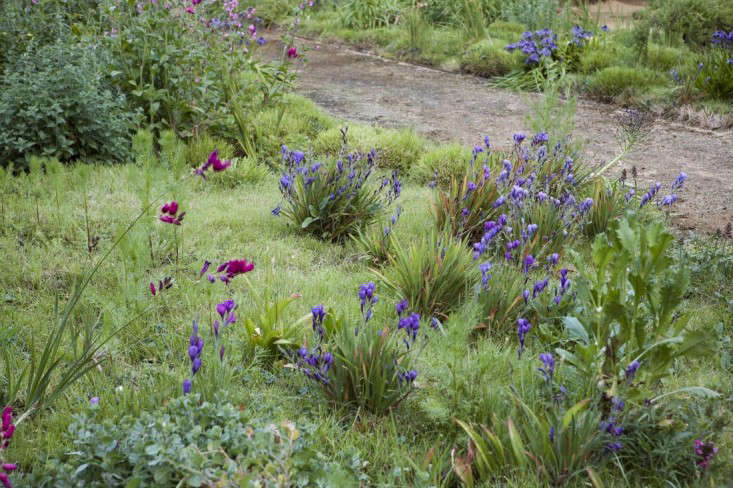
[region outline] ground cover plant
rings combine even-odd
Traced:
[[[203,30],[183,39],[201,41],[222,71],[198,72],[202,46],[169,54],[191,64],[156,68],[158,56],[142,62],[144,88],[138,96],[117,85],[130,119],[128,151],[118,164],[100,164],[96,158],[114,158],[100,151],[81,159],[63,156],[50,147],[21,154],[0,166],[0,247],[6,260],[0,280],[0,478],[2,486],[686,486],[721,486],[733,477],[731,393],[733,242],[730,227],[711,237],[671,228],[668,213],[690,187],[687,175],[638,187],[635,171],[614,180],[610,172],[641,138],[639,118],[632,115],[619,156],[597,169],[564,127],[567,115],[538,104],[527,125],[498,150],[488,135],[472,148],[432,143],[410,131],[346,125],[288,91],[289,65],[304,56],[291,37],[280,45],[285,64],[262,64],[244,53],[225,68],[226,49],[258,46],[258,5],[193,0],[180,5],[95,3],[99,18],[132,16],[132,24],[154,26],[139,39],[152,39],[176,25]],[[35,30],[41,45],[54,47],[62,30],[73,34],[72,46],[99,35],[96,17],[84,24],[85,2],[40,2],[3,4],[8,12],[28,14],[17,26],[57,26]],[[492,1],[430,2],[420,14],[433,20],[450,15],[442,27],[481,31],[472,14],[491,20],[511,11]],[[329,12],[326,1],[296,5],[267,0],[267,12]],[[128,47],[121,22],[109,41],[128,53],[117,62],[134,63],[151,50]],[[159,68],[185,78],[167,94],[155,93]],[[29,57],[39,52],[20,37],[8,48]],[[272,69],[273,82],[248,83],[253,72]],[[195,86],[215,73],[222,74],[218,88]],[[166,39],[157,47],[188,49],[182,39]],[[523,28],[502,20],[502,32],[522,34]],[[549,32],[525,40],[558,44]],[[222,34],[209,14],[224,11]],[[515,2],[543,8],[555,2]],[[260,94],[250,107],[250,87]]]

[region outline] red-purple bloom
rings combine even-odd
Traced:
[[[287,54],[288,58],[289,58],[293,59],[298,58],[298,53],[296,47],[289,47]]]
[[[232,260],[222,263],[217,269],[217,273],[225,273],[219,278],[224,282],[228,284],[232,278],[240,274],[243,274],[252,271],[254,268],[254,264],[249,262],[245,259],[241,260]]]
[[[696,463],[704,469],[707,468],[709,463],[718,452],[718,447],[715,446],[713,442],[704,442],[698,439],[694,441],[694,450],[699,459]]]
[[[176,201],[172,201],[163,205],[161,209],[162,214],[158,218],[163,222],[168,223],[176,225],[180,225],[185,215],[185,212],[181,212],[181,213],[177,215],[179,209],[179,205]]]
[[[199,278],[203,277],[203,276],[208,270],[211,263],[207,260],[205,260],[205,262],[200,272],[200,274]]]
[[[149,286],[151,294],[154,296],[156,295],[156,290],[155,286],[153,282],[150,282]]]
[[[206,163],[199,168],[194,169],[194,173],[199,175],[206,179],[205,172],[210,168],[215,172],[220,172],[225,170],[231,165],[231,161],[222,161],[218,156],[219,152],[217,148],[210,154],[208,159]]]

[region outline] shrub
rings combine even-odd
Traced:
[[[707,98],[728,101],[733,101],[733,49],[726,49],[722,47],[715,47],[708,50],[704,55],[700,57],[700,61],[694,81],[694,87]]]
[[[295,367],[320,385],[330,401],[336,404],[358,407],[378,415],[384,414],[395,408],[412,392],[418,372],[411,368],[413,357],[418,351],[417,341],[420,324],[420,316],[416,314],[408,315],[407,310],[398,305],[396,322],[398,326],[393,329],[386,325],[380,328],[371,323],[373,305],[379,300],[374,293],[374,283],[361,285],[359,292],[362,319],[354,323],[341,316],[336,316],[330,311],[326,312],[321,305],[312,308],[312,320],[314,336],[314,347],[308,348],[306,344],[293,355],[293,363]]]
[[[725,0],[654,0],[647,12],[647,17],[651,26],[661,31],[670,41],[681,41],[694,46],[700,46],[708,43],[710,34],[717,29],[721,28],[726,30],[733,29],[733,5]]]
[[[482,20],[495,18],[497,13],[497,0],[428,0],[423,7],[427,19],[434,24],[442,24],[460,26],[465,24],[467,14],[481,14]]]
[[[617,99],[624,98],[632,98],[636,97],[648,89],[666,85],[667,81],[661,73],[649,69],[638,67],[629,67],[611,66],[600,71],[590,78],[587,90],[591,97],[604,102],[613,102]]]
[[[64,161],[80,158],[95,158],[107,160],[122,160],[127,156],[131,123],[131,117],[127,114],[124,98],[114,94],[105,83],[100,58],[105,55],[102,47],[78,44],[68,44],[60,41],[37,49],[31,49],[14,61],[13,66],[7,69],[0,84],[3,89],[0,99],[0,159],[3,163],[16,162],[22,166],[26,155],[33,154],[54,157]]]
[[[249,339],[249,343],[253,348],[262,350],[266,355],[265,359],[270,362],[282,352],[286,353],[295,347],[302,336],[305,329],[302,325],[302,320],[295,323],[286,322],[284,314],[287,307],[301,296],[296,294],[277,300],[273,300],[266,294],[257,298],[256,309],[247,315],[244,319],[244,325]],[[253,295],[258,296],[251,285],[249,290]]]
[[[470,73],[485,77],[489,77],[505,75],[518,66],[521,66],[521,60],[518,64],[518,58],[507,51],[504,47],[505,42],[498,39],[492,42],[487,40],[481,41],[469,47],[461,59],[461,69]]]
[[[297,151],[288,151],[283,146],[283,162],[285,166],[279,187],[284,200],[272,211],[275,216],[283,215],[300,229],[323,239],[334,241],[342,241],[368,226],[377,219],[392,201],[399,196],[401,187],[395,171],[390,178],[384,178],[378,188],[368,183],[375,170],[375,153],[345,155],[339,161],[329,160],[323,164],[312,159],[310,167],[304,153]],[[344,131],[344,145],[346,140],[346,131]]]
[[[68,431],[74,446],[73,452],[49,459],[28,477],[33,486],[50,485],[61,487],[84,486],[96,487],[111,486],[208,486],[225,480],[237,484],[251,482],[264,485],[277,485],[285,478],[292,480],[295,486],[309,486],[326,483],[345,484],[355,483],[355,473],[344,470],[336,462],[326,461],[324,455],[316,450],[310,437],[301,433],[292,422],[283,421],[279,426],[256,420],[253,412],[225,402],[202,402],[196,395],[175,399],[155,412],[144,412],[139,416],[127,415],[118,419],[98,419],[94,408],[75,417]]]
[[[496,335],[502,334],[515,327],[517,318],[523,314],[525,307],[525,303],[522,295],[525,288],[526,277],[512,265],[500,262],[490,268],[486,273],[489,277],[485,284],[477,283],[474,288],[474,296],[481,309],[481,319],[476,327],[476,331],[481,331]]]
[[[405,245],[397,240],[393,242],[394,252],[389,261],[390,266],[383,271],[375,273],[385,285],[393,297],[406,298],[413,309],[424,315],[436,315],[443,317],[460,305],[461,301],[477,274],[470,254],[462,243],[451,236],[432,231],[430,233]]]
[[[463,175],[465,168],[466,162],[470,157],[470,149],[467,148],[457,143],[449,143],[440,145],[425,152],[411,169],[410,176],[420,183],[425,184],[433,181],[442,187],[447,186],[454,179],[460,179]]]

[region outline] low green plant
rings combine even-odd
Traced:
[[[275,300],[268,296],[268,293],[256,297],[256,306],[252,308],[253,312],[247,314],[243,320],[245,329],[247,333],[250,346],[264,351],[266,361],[271,361],[283,351],[288,351],[296,347],[304,334],[305,329],[302,325],[303,321],[291,322],[286,320],[285,311],[289,305],[301,296],[294,294],[288,297]],[[250,292],[254,294],[254,289],[250,286]]]
[[[460,179],[464,174],[466,162],[470,159],[471,153],[469,149],[457,143],[449,143],[440,145],[425,152],[411,169],[410,174],[411,178],[422,184],[432,183],[444,188],[450,185],[451,181]]]
[[[733,5],[723,0],[653,0],[645,14],[647,27],[659,32],[667,43],[684,43],[693,46],[702,46],[708,42],[710,34],[717,29],[733,30]]]
[[[377,326],[371,321],[373,305],[378,301],[374,283],[361,285],[359,292],[362,318],[354,322],[342,315],[338,316],[331,311],[326,312],[321,305],[312,308],[314,342],[311,348],[304,345],[292,357],[292,366],[320,385],[330,402],[336,405],[356,407],[378,415],[383,415],[398,407],[413,390],[417,372],[412,368],[414,356],[421,350],[417,342],[421,316],[415,314],[408,316],[407,311],[398,309],[398,325],[393,329],[387,325]]]
[[[443,317],[460,305],[470,286],[475,280],[477,273],[471,255],[463,243],[450,235],[431,230],[428,234],[407,244],[394,240],[394,252],[389,259],[389,266],[383,271],[373,271],[385,285],[392,296],[407,299],[413,309],[425,315],[435,315]]]
[[[81,158],[111,160],[123,160],[129,153],[129,139],[132,120],[127,111],[125,99],[115,93],[105,79],[102,59],[106,54],[101,46],[59,42],[31,49],[13,61],[13,65],[6,70],[0,82],[0,160],[4,166],[13,161],[17,168],[26,168],[28,155],[54,157],[64,161]]]
[[[374,151],[367,154],[344,154],[337,162],[332,159],[323,163],[312,160],[310,165],[304,153],[297,151],[288,151],[283,147],[283,161],[285,168],[279,186],[283,200],[272,212],[276,215],[282,215],[293,223],[299,229],[326,240],[343,241],[360,230],[366,228],[379,217],[400,193],[401,185],[395,171],[390,178],[383,179],[380,186],[370,184],[369,178],[374,175],[377,155]],[[346,129],[343,133],[344,149],[346,146]]]
[[[651,88],[668,86],[668,82],[661,73],[646,68],[634,67],[611,66],[597,72],[588,82],[587,91],[589,96],[600,101],[609,103],[614,101],[637,98]]]
[[[71,453],[48,457],[27,479],[31,485],[67,487],[79,486],[102,487],[160,486],[165,487],[209,485],[225,481],[238,485],[258,484],[280,486],[286,478],[289,486],[310,486],[323,484],[344,485],[355,483],[355,472],[341,467],[333,461],[326,461],[324,455],[315,449],[311,426],[299,429],[293,422],[284,421],[277,425],[260,420],[254,412],[223,401],[204,402],[196,395],[174,399],[159,411],[145,412],[138,416],[126,415],[119,418],[102,418],[95,406],[75,416],[69,428],[69,436],[75,448]]]
[[[517,55],[509,52],[504,48],[506,42],[500,39],[494,39],[480,41],[472,45],[466,50],[461,59],[461,70],[484,77],[492,77],[505,75],[515,69],[521,67],[521,61]]]
[[[650,44],[648,47],[646,59],[646,64],[649,68],[660,71],[666,72],[679,65],[682,64],[683,55],[684,51],[672,47]]]

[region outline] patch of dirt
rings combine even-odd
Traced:
[[[489,135],[495,148],[510,148],[513,133],[527,129],[525,119],[530,101],[543,95],[519,93],[489,87],[485,79],[388,60],[332,43],[315,48],[315,43],[307,42],[311,48],[306,66],[300,66],[297,91],[313,100],[333,115],[348,120],[394,128],[409,127],[440,141],[456,140],[467,145],[480,144],[484,135]],[[667,189],[681,170],[688,174],[688,180],[673,211],[674,220],[680,228],[714,232],[733,220],[733,130],[708,130],[690,127],[682,123],[656,119],[646,143],[606,175],[613,178],[618,177],[622,168],[637,167],[640,187],[645,188],[659,180]],[[575,137],[585,141],[586,159],[598,166],[610,160],[618,153],[616,116],[620,110],[616,107],[580,99],[577,107]]]

